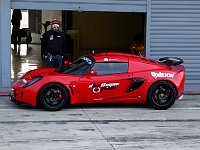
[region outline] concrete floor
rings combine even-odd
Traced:
[[[85,106],[72,106],[57,112],[49,112],[42,109],[34,108],[27,106],[16,105],[10,102],[8,97],[1,96],[0,99],[0,149],[3,150],[52,150],[56,149],[77,150],[162,150],[199,150],[200,146],[200,96],[196,95],[197,96],[185,96],[182,101],[178,101],[170,109],[162,111],[154,110],[144,105],[131,105]],[[40,51],[40,45],[35,45],[31,44],[27,50],[27,45],[22,45],[16,50],[12,50],[12,65],[11,69],[12,75],[12,83],[20,77],[26,72],[33,69],[44,67],[44,64],[41,58]]]
[[[12,50],[11,51],[11,83],[13,83],[24,74],[28,71],[31,70],[39,68],[44,67],[44,63],[41,57],[41,52],[40,45],[38,44],[29,44],[28,48],[26,44],[21,44],[21,45],[16,48],[18,49],[14,49],[12,44],[11,46]]]
[[[55,150],[59,149],[68,150],[199,150],[200,146],[200,96],[186,96],[181,100],[176,102],[170,109],[161,111],[153,109],[144,105],[116,105],[98,106],[100,105],[86,106],[83,105],[66,107],[60,111],[52,112],[46,111],[42,109],[34,108],[28,106],[16,105],[9,101],[8,97],[0,97],[0,149],[5,150]]]

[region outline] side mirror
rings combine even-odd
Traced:
[[[97,76],[97,71],[95,70],[89,70],[86,75],[87,76]]]

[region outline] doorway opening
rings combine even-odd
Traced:
[[[105,52],[109,52],[113,51],[116,52],[129,53],[132,43],[139,38],[145,43],[146,35],[146,13],[114,12],[80,12],[76,11],[44,10],[23,10],[22,13],[26,11],[26,19],[22,18],[22,19],[27,20],[25,28],[29,28],[30,30],[32,40],[28,45],[28,47],[26,43],[21,43],[18,50],[14,50],[12,43],[11,72],[12,76],[11,78],[13,83],[25,73],[28,71],[39,68],[44,67],[44,63],[41,54],[41,45],[40,41],[42,36],[45,31],[44,24],[48,21],[52,21],[53,19],[57,19],[61,21],[61,29],[65,34],[67,38],[67,48],[65,54],[65,59],[72,61],[83,55],[94,53]],[[19,28],[23,28],[23,22]],[[47,28],[47,30],[50,30],[50,24]]]

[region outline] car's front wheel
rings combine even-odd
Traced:
[[[49,84],[43,87],[39,94],[39,95],[38,99],[41,105],[44,109],[52,111],[56,111],[61,109],[67,104],[68,100],[68,94],[66,90],[62,85],[54,83],[50,84]]]
[[[159,81],[151,86],[148,93],[147,98],[148,101],[152,107],[156,109],[163,110],[167,109],[173,105],[176,99],[176,90],[174,86],[170,83],[166,81]]]

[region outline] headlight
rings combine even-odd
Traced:
[[[37,82],[43,78],[42,76],[38,76],[36,77],[32,80],[21,87],[25,87],[24,88],[29,86]]]
[[[16,82],[20,84],[20,87],[22,87],[26,85],[28,83],[26,79],[20,79]]]

